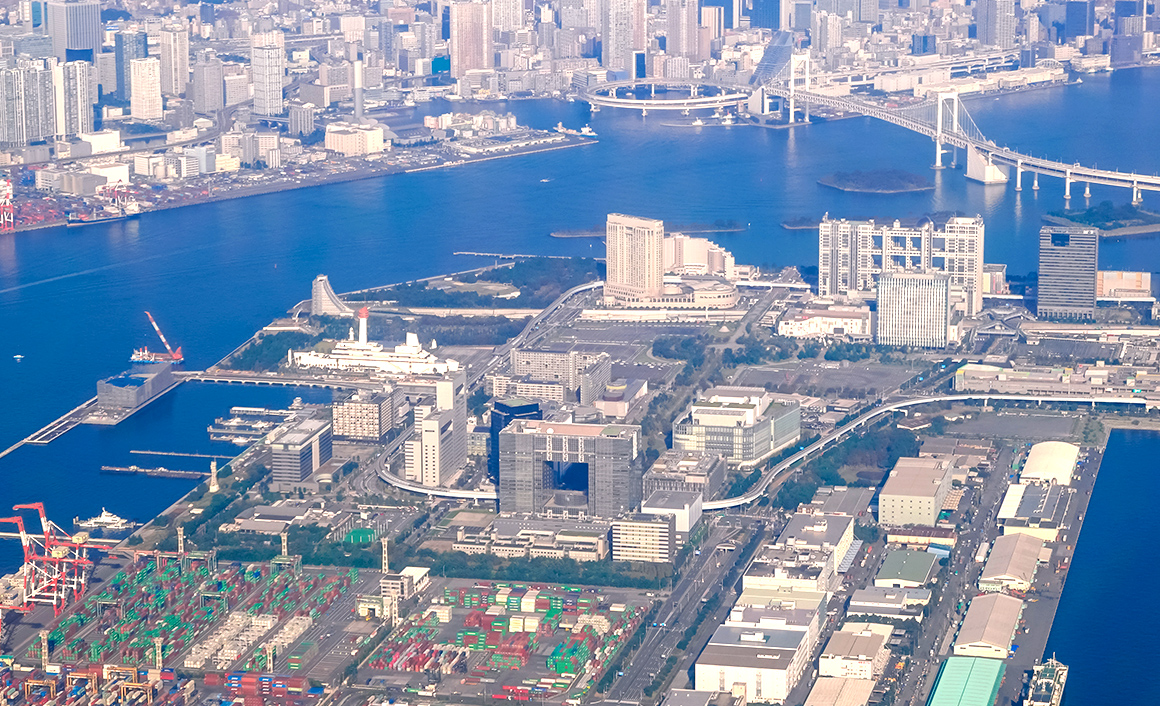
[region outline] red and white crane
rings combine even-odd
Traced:
[[[183,354],[180,345],[175,351],[170,345],[150,312],[146,311],[146,315],[155,331],[166,349],[167,353],[158,353],[149,351],[148,347],[144,347],[134,350],[130,358],[131,362],[162,362],[179,363],[183,361]]]
[[[11,610],[28,612],[38,604],[53,606],[54,614],[59,615],[72,602],[83,594],[95,563],[88,556],[89,550],[99,548],[89,543],[88,535],[84,532],[74,536],[46,517],[43,503],[14,505],[13,510],[37,510],[41,525],[41,534],[27,531],[21,515],[0,519],[0,523],[16,524],[17,533],[3,533],[20,539],[24,555],[24,562],[21,570],[22,584],[18,602],[8,605],[0,605],[0,612]]]

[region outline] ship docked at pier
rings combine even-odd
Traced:
[[[1068,667],[1052,657],[1044,663],[1034,667],[1031,682],[1029,686],[1027,698],[1023,701],[1023,706],[1060,706],[1068,674]]]
[[[139,524],[120,517],[102,508],[102,512],[97,516],[86,520],[74,519],[74,525],[80,530],[89,532],[91,536],[110,538],[123,537],[139,526]]]

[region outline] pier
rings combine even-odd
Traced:
[[[141,475],[153,477],[188,479],[200,479],[210,477],[208,472],[169,469],[164,467],[152,468],[146,468],[133,465],[127,467],[102,465],[101,469],[102,473]]]

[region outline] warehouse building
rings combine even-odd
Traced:
[[[1002,660],[1008,657],[1014,636],[1018,628],[1024,603],[1017,598],[996,593],[976,597],[972,600],[954,644],[953,654],[957,656],[992,658]]]
[[[1039,557],[1044,545],[1041,539],[1030,534],[1018,533],[1002,535],[996,539],[979,579],[979,589],[986,592],[1012,591],[1024,593],[1030,589],[1039,563]]]
[[[1063,485],[1070,485],[1079,454],[1080,448],[1073,444],[1057,441],[1049,441],[1036,444],[1032,447],[1020,472],[1020,482],[1025,483],[1043,483]]]
[[[936,678],[927,706],[994,706],[1006,667],[1002,661],[982,658],[951,656],[943,663]]]
[[[819,677],[812,688],[803,706],[864,706],[868,704],[875,687],[875,682],[861,679],[855,679],[828,677]]]
[[[1039,538],[1045,542],[1053,542],[1057,540],[1067,514],[1068,508],[1075,490],[1067,486],[1053,485],[1016,483],[1009,486],[999,509],[997,518],[1004,534],[1029,534]]]
[[[861,616],[876,616],[889,619],[913,619],[920,623],[923,618],[923,608],[930,603],[932,593],[929,589],[913,588],[896,589],[892,588],[869,587],[856,590],[851,594],[847,608],[847,616],[851,618]]]
[[[893,550],[887,554],[874,580],[874,586],[880,588],[920,588],[930,583],[936,573],[937,557],[929,552],[913,550]]]
[[[952,465],[944,460],[932,458],[903,458],[898,461],[888,477],[879,497],[879,522],[884,525],[898,527],[911,525],[926,526],[935,526],[947,496],[952,486]]]

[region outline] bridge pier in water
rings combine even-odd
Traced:
[[[1142,191],[1139,187],[1137,182],[1133,181],[1132,188],[1132,205],[1139,205],[1142,201]]]
[[[1072,182],[1071,171],[1069,170],[1065,172],[1065,191],[1064,196],[1066,201],[1070,201],[1071,195],[1071,188]]]
[[[1090,186],[1091,186],[1090,182],[1086,182],[1085,184],[1084,199],[1091,199],[1091,191]]]
[[[1039,186],[1038,171],[1034,175],[1033,184],[1032,188],[1034,191],[1038,191],[1040,187]]]
[[[1015,191],[1022,191],[1021,180],[1023,171],[1022,164],[1022,159],[1016,163],[1016,180]]]

